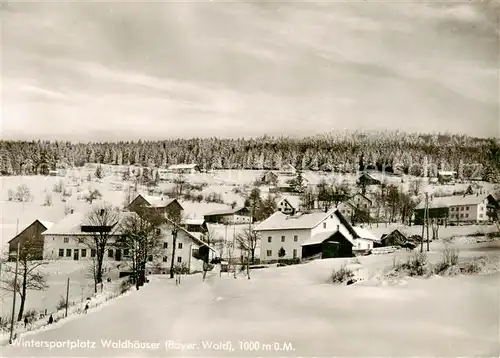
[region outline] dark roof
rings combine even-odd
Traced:
[[[37,222],[41,224],[45,229],[45,231],[47,230],[54,225],[54,223],[46,221],[42,221],[38,219],[37,219],[34,221],[29,225],[25,228],[19,233],[10,240],[7,242],[9,243],[16,239],[31,227]]]

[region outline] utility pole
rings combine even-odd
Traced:
[[[424,214],[422,220],[422,227],[421,244],[420,251],[422,254],[423,250],[423,246],[425,234],[425,224],[427,213],[427,192],[426,195],[426,199],[424,209]]]
[[[15,307],[16,303],[17,285],[18,266],[20,253],[20,241],[18,241],[17,248],[16,264],[15,269],[14,285],[13,296],[13,302],[11,320],[10,334],[9,343],[12,344],[14,332]]]
[[[426,193],[426,211],[427,215],[426,220],[426,225],[427,243],[427,251],[430,251],[429,246],[429,213],[428,193]]]
[[[250,213],[249,230],[249,236],[247,242],[246,248],[247,254],[247,265],[246,269],[247,273],[247,278],[250,279],[249,265],[250,259],[250,246],[252,242],[253,238],[252,237],[252,225],[253,209],[253,205]]]
[[[69,287],[70,279],[68,276],[67,280],[67,284],[66,297],[65,314],[65,317],[67,317],[68,310],[69,292]]]
[[[235,216],[233,212],[233,249],[232,251],[234,255],[235,245]],[[234,276],[235,280],[237,278],[236,273],[236,263],[234,263],[233,268]]]

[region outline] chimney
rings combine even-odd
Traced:
[[[340,225],[337,225],[337,231],[339,231],[340,227]]]

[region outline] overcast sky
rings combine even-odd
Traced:
[[[206,1],[185,3],[111,3],[4,3],[2,7],[2,136],[7,139],[119,140],[217,136],[232,137],[263,135],[307,135],[343,130],[395,130],[433,132],[456,132],[485,137],[499,135],[499,32],[495,21],[500,9],[492,5],[464,3],[445,4],[380,2],[334,3],[226,3]]]

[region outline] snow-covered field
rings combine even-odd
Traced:
[[[88,268],[83,262],[65,261],[59,261],[55,262],[51,262],[46,265],[40,266],[40,271],[46,274],[47,289],[43,291],[29,290],[27,296],[27,300],[25,306],[25,312],[32,309],[43,313],[45,309],[49,314],[55,311],[61,299],[66,297],[67,283],[67,279],[70,278],[69,293],[69,302],[76,304],[89,297],[94,293],[94,288],[93,281],[88,275]],[[6,319],[10,315],[12,307],[12,292],[0,289],[0,302],[2,309],[1,318]],[[104,282],[106,286],[114,287],[114,283],[118,277],[118,270],[112,270],[104,276],[112,279],[111,283]],[[19,308],[20,300],[18,295],[16,302],[16,315]],[[14,266],[10,263],[3,265],[2,272],[5,272],[7,265]]]
[[[173,280],[158,276],[142,289],[108,304],[100,310],[21,338],[28,342],[56,342],[53,349],[12,346],[3,347],[2,355],[6,357],[23,356],[113,356],[117,357],[134,356],[262,357],[337,356],[377,357],[384,356],[498,356],[499,304],[498,285],[500,274],[478,276],[434,277],[427,279],[408,279],[396,285],[371,285],[367,283],[345,286],[325,283],[331,271],[345,263],[348,259],[329,259],[293,266],[252,271],[250,281],[242,274],[236,280],[230,275],[211,272],[204,283],[200,275],[184,276],[179,287]],[[361,265],[373,274],[393,261],[392,254],[360,258]],[[497,242],[481,245],[461,246],[461,253],[469,252],[498,259],[500,251]],[[125,345],[132,344],[128,348],[104,347],[102,342],[109,340]],[[78,346],[72,349],[56,346],[63,340]],[[431,256],[440,257],[440,247],[432,247]],[[148,341],[152,348],[139,348]],[[222,341],[222,347],[228,350],[215,349]],[[407,254],[399,252],[401,260]]]

